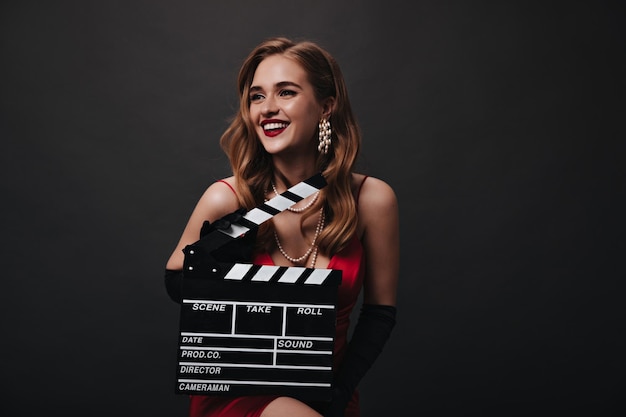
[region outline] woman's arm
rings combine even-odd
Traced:
[[[333,385],[333,399],[324,414],[325,417],[338,417],[344,415],[344,411],[356,387],[380,354],[390,335],[396,321],[396,295],[399,266],[399,220],[396,196],[392,189],[383,181],[370,177],[363,184],[358,201],[359,225],[365,252],[366,264],[363,305],[343,361],[337,372]]]
[[[399,268],[399,218],[397,198],[392,188],[385,182],[375,178],[369,177],[363,184],[358,203],[358,210],[361,226],[363,230],[362,241],[364,247],[366,263],[364,282],[364,304],[371,304],[395,306]]]
[[[208,221],[213,222],[222,217],[238,209],[239,205],[237,197],[227,185],[221,182],[215,182],[205,191],[199,200],[190,217],[180,239],[166,264],[166,270],[182,270],[183,267],[184,255],[182,251],[186,246],[195,242],[200,238],[200,231],[204,221]],[[232,186],[232,179],[227,180]]]

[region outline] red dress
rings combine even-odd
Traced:
[[[337,314],[337,321],[334,352],[334,369],[338,369],[347,348],[347,334],[350,323],[350,315],[356,303],[362,287],[364,266],[363,248],[359,240],[355,235],[346,248],[331,258],[328,267],[330,269],[342,270],[342,281],[338,291]],[[232,398],[198,395],[191,395],[190,400],[189,417],[259,417],[265,407],[278,396],[249,396]],[[358,392],[356,390],[345,412],[345,417],[359,417]],[[263,265],[273,265],[273,261],[268,253],[261,253],[254,257],[253,263]]]

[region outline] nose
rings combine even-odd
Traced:
[[[268,95],[264,100],[262,105],[261,107],[261,111],[264,116],[275,114],[278,112],[278,106],[276,101],[272,95]]]

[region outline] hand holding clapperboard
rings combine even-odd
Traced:
[[[185,248],[176,384],[176,394],[237,396],[271,394],[285,395],[308,400],[327,400],[331,398],[333,352],[335,332],[337,289],[341,281],[341,270],[254,265],[250,263],[258,225],[327,185],[321,174],[317,174],[246,213],[238,210],[211,224],[205,222],[199,240]]]

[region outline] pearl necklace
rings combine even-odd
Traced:
[[[274,234],[275,240],[279,250],[284,257],[292,263],[296,264],[304,260],[313,252],[312,259],[310,264],[310,268],[314,267],[316,261],[318,250],[316,243],[318,237],[320,233],[324,226],[325,219],[325,215],[322,207],[320,210],[320,216],[316,228],[315,234],[311,245],[307,251],[301,256],[297,258],[294,258],[287,254],[285,250],[283,249],[276,231],[274,229]]]
[[[313,205],[316,201],[319,195],[319,191],[317,191],[314,195],[313,199],[308,203],[304,206],[300,208],[297,208],[287,207],[287,211],[288,210],[292,212],[299,213],[304,211]],[[272,189],[276,196],[280,196],[273,182],[271,182]]]

